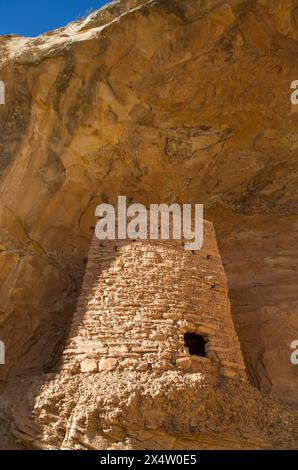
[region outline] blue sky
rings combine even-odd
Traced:
[[[84,16],[89,9],[97,9],[110,1],[106,0],[39,0],[0,0],[0,35],[13,33],[24,36],[36,36],[50,30],[63,26],[81,16]]]

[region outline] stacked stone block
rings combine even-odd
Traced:
[[[231,317],[226,278],[219,253],[213,227],[210,222],[204,221],[204,244],[202,250],[192,251],[185,250],[183,240],[131,240],[99,241],[95,236],[92,241],[81,292],[75,313],[69,338],[63,356],[63,367],[70,369],[74,373],[131,369],[139,371],[164,371],[176,369],[201,373],[215,381],[219,376],[232,377],[244,376],[244,363],[238,339]],[[192,356],[184,342],[185,332],[194,332],[204,337],[206,343],[206,357]]]

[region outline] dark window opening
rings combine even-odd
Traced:
[[[204,357],[206,357],[206,350],[205,348],[207,343],[203,337],[195,333],[186,332],[184,336],[184,341],[185,345],[189,350],[190,355],[194,355]]]

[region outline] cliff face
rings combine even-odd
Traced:
[[[290,104],[290,83],[298,77],[297,47],[298,35],[297,0],[149,1],[117,1],[81,21],[34,39],[7,36],[0,38],[0,79],[6,84],[6,104],[0,106],[0,222],[0,338],[6,344],[6,365],[0,368],[3,384],[17,374],[33,375],[52,368],[61,353],[81,281],[94,223],[94,209],[101,202],[115,203],[118,194],[126,194],[130,200],[145,204],[165,202],[204,203],[206,217],[213,221],[228,279],[232,313],[251,381],[264,391],[270,391],[297,407],[298,368],[290,364],[290,343],[298,337],[297,258],[298,167],[297,150],[298,108]]]

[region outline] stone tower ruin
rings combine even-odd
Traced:
[[[214,383],[220,377],[244,377],[244,363],[238,339],[231,317],[226,278],[217,246],[213,225],[204,220],[204,244],[202,249],[194,252],[185,250],[182,241],[172,240],[130,240],[100,241],[94,236],[90,250],[81,292],[73,320],[70,335],[63,356],[63,368],[70,369],[75,373],[110,371],[115,370],[157,371],[178,370],[203,373],[206,378]]]

